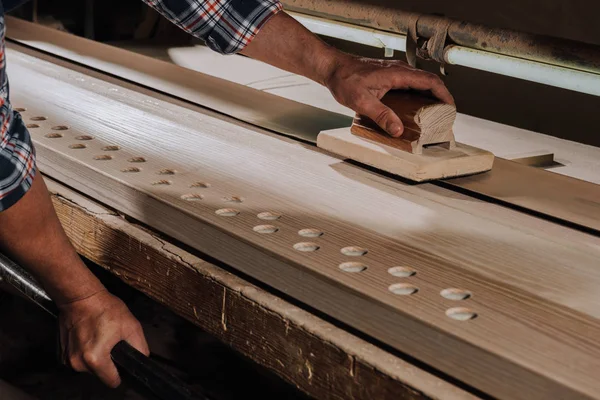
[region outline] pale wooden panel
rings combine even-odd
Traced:
[[[351,132],[349,128],[324,131],[319,134],[317,141],[317,146],[330,152],[392,174],[418,182],[468,175],[490,170],[494,162],[494,155],[489,152],[460,143],[452,143],[453,149],[448,149],[443,146],[433,146],[422,150],[422,154],[413,154],[405,150],[394,148],[388,144],[395,139],[380,140],[382,134],[365,131],[362,137]]]
[[[41,127],[33,129],[42,170],[72,186],[356,328],[447,373],[497,397],[513,399],[600,398],[600,385],[594,373],[600,369],[600,351],[598,347],[600,303],[599,239],[429,185],[411,186],[368,172],[303,144],[228,123],[207,115],[145,96],[19,53],[9,49],[11,87],[14,105],[26,107],[25,119]],[[454,307],[466,307],[479,315],[474,320],[460,321],[445,316]],[[467,300],[453,300],[439,295],[448,288],[461,288],[472,294]],[[388,273],[389,268],[400,266],[415,269],[416,275],[402,278]],[[341,270],[338,265],[349,262],[366,264],[366,271],[354,273]],[[45,137],[58,123],[71,126],[56,138]],[[319,237],[302,237],[297,232],[309,228],[325,233]],[[214,212],[234,208],[240,213],[227,218]],[[262,220],[266,211],[281,215],[280,219]],[[297,251],[311,248],[302,242],[313,242],[320,248],[313,252]],[[419,288],[413,295],[394,294],[388,288],[401,292]],[[145,163],[128,162],[133,157],[145,157]],[[121,146],[116,151],[102,150],[106,145]],[[48,120],[30,121],[38,114],[43,114]],[[79,140],[82,134],[92,136],[92,140]]]
[[[351,119],[343,115],[330,112],[307,105],[298,107],[298,103],[264,92],[260,92],[248,87],[237,85],[225,80],[206,75],[162,61],[62,32],[12,17],[7,17],[7,22],[10,26],[11,38],[44,51],[53,53],[110,73],[145,86],[170,93],[180,98],[194,102],[208,108],[275,131],[302,138],[315,137],[322,128],[332,129],[350,125]]]

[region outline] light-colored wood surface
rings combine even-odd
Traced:
[[[380,128],[374,121],[367,117],[359,114],[355,116],[351,129],[352,133],[360,137],[379,142],[383,144],[415,154],[422,154],[424,145],[445,144],[447,148],[453,148],[455,143],[454,135],[452,130],[456,115],[456,110],[454,106],[437,101],[432,98],[415,92],[397,91],[390,91],[380,100],[400,118],[404,126],[404,131],[400,138],[393,138]]]
[[[421,154],[414,154],[406,150],[399,149],[369,138],[369,133],[360,136],[352,133],[348,127],[321,132],[317,138],[317,146],[338,155],[417,182],[467,175],[491,170],[494,162],[494,155],[490,152],[460,143],[456,143],[452,149],[441,146],[432,146],[423,149]],[[373,135],[382,135],[374,131]]]
[[[451,179],[445,183],[473,192],[483,194],[497,200],[519,206],[529,210],[542,210],[544,214],[578,225],[586,229],[594,230],[596,234],[600,234],[600,185],[595,185],[569,177],[560,175],[554,175],[550,172],[532,167],[528,168],[527,179],[523,179],[523,166],[516,162],[496,157],[494,168],[489,173]]]
[[[13,39],[51,53],[58,54],[96,69],[102,70],[147,87],[167,93],[250,123],[285,134],[305,139],[316,136],[320,130],[350,126],[352,119],[343,115],[326,111],[306,104],[299,108],[297,103],[268,93],[237,85],[225,80],[206,75],[162,61],[100,43],[45,27],[12,17],[6,17],[7,25]]]
[[[600,384],[595,373],[600,369],[600,351],[598,347],[600,307],[600,239],[430,185],[413,186],[373,174],[303,144],[235,124],[95,79],[9,49],[11,92],[15,106],[25,107],[24,118],[46,116],[33,131],[41,170],[83,192],[367,334],[495,397],[509,399],[600,398]],[[478,314],[476,319],[459,321],[470,312]],[[52,130],[59,125],[68,125],[68,130]]]
[[[170,243],[157,235],[126,220],[114,212],[50,179],[46,180],[56,211],[67,234],[80,254],[107,269],[131,286],[141,291],[261,365],[271,370],[316,399],[384,399],[388,398],[458,400],[474,400],[476,397],[331,324]]]
[[[317,104],[322,108],[352,116],[353,112],[337,104],[325,88],[300,77],[283,73],[275,68],[240,56],[222,57],[207,50],[200,57],[195,49],[166,49],[169,57],[177,63],[224,79],[216,80],[188,69],[134,54],[26,22],[7,17],[8,33],[10,37],[28,45],[89,66],[188,101],[214,109],[248,122],[315,143],[319,131],[328,127],[329,122],[338,126],[350,126],[352,118],[344,119],[338,114],[321,115],[305,104]],[[497,157],[518,158],[524,153],[544,151],[555,153],[556,161],[564,165],[551,169],[552,173],[573,177],[600,185],[600,149],[464,115],[458,113],[454,131],[457,141],[493,152]],[[553,176],[537,174],[549,183],[542,185],[551,190],[527,192],[523,194],[515,193],[511,184],[506,189],[506,196],[497,188],[486,189],[486,185],[480,185],[481,195],[497,199],[509,205],[525,207],[520,201],[526,195],[533,195],[534,199],[528,199],[527,204],[535,213],[548,214],[562,206],[555,198],[556,186],[552,186]],[[600,211],[580,219],[576,213],[566,212],[559,218],[574,219],[574,223],[596,231],[600,230]],[[584,199],[588,205],[596,202],[598,187],[575,184],[579,198]],[[289,103],[250,89],[251,87],[303,103]],[[505,181],[524,178],[521,170]],[[247,84],[248,88],[228,84],[222,80]],[[234,73],[244,78],[234,79]],[[183,85],[179,77],[187,82]]]

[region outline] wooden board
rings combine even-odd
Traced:
[[[466,383],[501,399],[600,398],[600,384],[595,373],[600,367],[600,350],[598,346],[600,307],[600,239],[430,185],[411,186],[365,171],[301,143],[220,120],[210,115],[141,94],[9,49],[12,103],[25,108],[24,119],[40,126],[32,129],[42,171],[228,265]],[[465,321],[459,320],[475,313],[477,318]]]
[[[440,146],[425,147],[420,154],[413,154],[405,150],[392,147],[386,144],[360,136],[351,133],[349,127],[321,132],[317,138],[317,146],[338,155],[417,182],[467,175],[488,171],[492,168],[494,161],[494,155],[490,152],[460,143],[456,143],[454,148],[450,149]]]
[[[47,178],[47,183],[55,209],[68,236],[80,254],[107,269],[129,285],[141,291],[261,365],[267,368],[316,399],[380,399],[391,398],[416,399],[472,400],[476,397],[335,326],[180,248],[146,229],[127,221],[119,215]]]
[[[62,57],[73,57],[77,63],[91,64],[90,67],[102,70],[159,91],[164,91],[180,98],[200,104],[208,108],[259,126],[306,140],[317,135],[321,129],[327,128],[331,129],[350,125],[352,118],[307,105],[298,108],[298,103],[274,95],[231,83],[225,80],[206,75],[162,61],[69,34],[12,17],[7,17],[7,24],[12,25],[8,29],[18,41],[40,45],[42,51],[60,52],[61,44],[66,42],[73,45]]]
[[[11,39],[90,67],[147,87],[159,92],[167,93],[178,98],[213,109],[268,129],[315,143],[319,132],[330,127],[350,126],[352,118],[335,113],[323,114],[328,112],[321,110],[315,114],[316,108],[235,84],[225,79],[219,79],[149,57],[138,55],[11,17],[7,17],[7,34]],[[557,161],[567,165],[553,169],[554,173],[585,178],[589,182],[600,184],[598,158],[598,150],[595,148],[468,116],[459,113],[455,126],[455,136],[461,141],[480,148],[493,150],[495,154],[509,158],[514,151],[510,144],[518,144],[518,153],[525,151],[537,151],[542,144],[557,155]],[[595,212],[582,218],[576,211],[577,204],[561,204],[565,199],[559,186],[553,184],[555,176],[552,172],[536,175],[536,179],[544,179],[543,191],[527,192],[527,207],[535,212],[551,216],[554,210],[563,209],[560,218],[596,231],[600,231],[600,206],[595,208]],[[501,188],[479,185],[477,194],[490,197],[518,207],[523,207],[525,195],[514,195],[514,185],[509,185]],[[600,187],[575,180],[571,187],[576,195],[588,204],[593,204],[598,197]],[[524,166],[512,172],[507,182],[518,180],[526,182],[534,181],[528,176],[533,170]],[[304,94],[304,104],[317,96],[325,107],[326,89],[320,87],[316,95],[313,89]],[[245,60],[240,70],[246,74],[253,65],[251,60]],[[340,105],[326,107],[341,111]],[[457,180],[456,188],[462,188]]]
[[[495,168],[488,173],[472,176],[452,179],[446,182],[448,185],[458,187],[465,190],[486,195],[494,199],[519,206],[533,211],[542,210],[546,214],[573,223],[600,233],[600,186],[540,169],[529,167],[526,179],[522,175],[524,166],[517,162],[498,158],[495,162]]]

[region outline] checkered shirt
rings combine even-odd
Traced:
[[[258,32],[262,25],[272,16],[282,9],[281,3],[277,0],[142,0],[183,30],[205,41],[210,48],[222,54],[232,54],[240,51],[249,43]]]
[[[142,0],[183,30],[198,38],[204,40],[211,49],[222,54],[232,54],[241,51],[254,37],[265,22],[283,8],[278,0]],[[5,67],[5,26],[1,0],[0,1],[0,211],[6,210],[20,200],[30,187],[36,171],[35,152],[29,133],[19,113],[12,108],[9,99],[9,85]],[[6,0],[4,5],[8,9],[8,5],[17,2]]]
[[[13,110],[9,101],[9,85],[6,73],[5,50],[5,28],[4,17],[0,15],[0,211],[6,210],[20,199],[30,187],[35,173],[35,153],[29,133],[18,112]]]

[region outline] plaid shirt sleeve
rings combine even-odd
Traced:
[[[213,50],[223,54],[230,54],[239,52],[252,40],[266,21],[282,9],[281,3],[277,0],[142,0],[183,30],[204,41]]]
[[[31,186],[36,170],[34,148],[28,131],[18,112],[13,110],[9,101],[9,89],[5,66],[5,46],[4,35],[5,31],[4,18],[0,16],[0,211],[6,210],[19,201]]]

